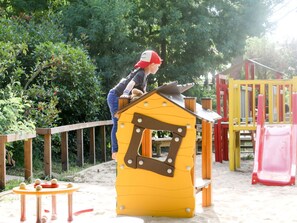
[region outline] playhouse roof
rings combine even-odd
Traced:
[[[210,110],[206,110],[202,108],[201,104],[197,103],[196,104],[196,112],[193,112],[185,108],[184,101],[185,96],[181,94],[195,85],[193,83],[189,84],[182,85],[178,85],[177,82],[172,82],[163,85],[142,96],[138,99],[129,103],[129,104],[117,112],[119,114],[138,103],[144,100],[150,96],[154,94],[158,94],[163,97],[167,99],[188,112],[194,115],[198,118],[207,120],[208,121],[213,122],[221,118],[222,117],[215,112]]]
[[[281,72],[265,65],[258,62],[254,60],[250,59],[244,59],[246,60],[241,60],[241,61],[233,65],[229,68],[217,74],[218,75],[228,75],[233,78],[236,79],[240,79],[240,72],[244,67],[246,63],[250,63],[266,69],[278,75],[282,76],[285,75]]]

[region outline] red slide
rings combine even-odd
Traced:
[[[293,125],[287,124],[264,125],[264,100],[263,95],[259,95],[258,100],[258,114],[256,136],[256,141],[254,163],[254,167],[252,177],[252,184],[261,183],[265,185],[274,186],[295,185],[296,166],[297,134],[297,94],[293,93],[293,106],[292,110],[293,114]]]

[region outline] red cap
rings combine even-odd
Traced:
[[[155,51],[151,50],[145,50],[141,55],[140,60],[136,63],[134,67],[137,68],[144,68],[151,64],[152,63],[156,64],[160,64],[162,63],[162,59],[160,57]]]

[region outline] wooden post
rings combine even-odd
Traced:
[[[145,129],[143,133],[142,144],[142,156],[152,158],[152,137],[151,130],[149,129]]]
[[[184,98],[184,100],[185,108],[188,109],[193,112],[196,112],[196,97],[188,97]],[[196,163],[196,136],[195,138],[195,148],[194,146],[193,150],[194,148],[193,163]],[[195,182],[196,177],[195,174],[195,164],[193,169],[192,167],[191,173],[192,177],[193,178]]]
[[[119,110],[123,108],[128,104],[129,104],[129,100],[131,99],[124,97],[120,97],[118,101],[118,108]]]
[[[32,175],[33,171],[32,172],[33,167],[32,162],[32,138],[29,139],[25,140],[24,141],[24,158],[25,174],[25,179],[27,180],[31,180]]]
[[[6,181],[6,161],[5,163],[6,148],[5,143],[1,136],[0,137],[0,190],[5,189]]]
[[[106,130],[105,126],[101,126],[99,129],[99,133],[101,141],[100,142],[100,147],[102,151],[102,158],[103,162],[106,162],[107,161],[106,152]]]
[[[45,134],[44,137],[44,167],[45,175],[50,178],[51,178],[52,174],[52,170],[51,153],[51,134]]]
[[[196,97],[188,97],[184,98],[185,109],[186,108],[191,111],[194,112],[196,112]]]
[[[61,135],[61,154],[62,170],[64,171],[68,171],[69,169],[69,160],[68,143],[68,132],[62,132]]]
[[[202,120],[202,178],[204,179],[211,180],[212,170],[212,124],[206,121],[207,120]],[[210,183],[207,188],[203,188],[202,193],[202,206],[205,207],[210,206],[212,202],[212,184]],[[207,110],[211,110],[211,103],[209,103],[209,99],[208,98],[206,99],[202,99],[202,108]]]
[[[212,103],[211,98],[202,98],[202,102],[201,100],[202,104],[202,108],[206,110],[211,110],[212,108]]]
[[[83,142],[83,130],[81,129],[79,129],[76,131],[77,135],[77,160],[78,158],[77,162],[78,166],[81,166],[81,168],[84,164],[84,159]]]
[[[93,128],[90,128],[90,151],[89,151],[90,153],[89,162],[93,164],[96,164],[96,160],[95,147],[95,127],[91,127]]]

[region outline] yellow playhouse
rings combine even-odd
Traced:
[[[220,118],[218,114],[212,111],[208,103],[203,107],[197,103],[195,98],[190,98],[184,97],[181,93],[193,86],[192,84],[182,85],[173,82],[164,85],[144,95],[138,99],[127,104],[120,102],[120,109],[118,113],[119,118],[117,136],[119,148],[117,156],[117,177],[116,181],[117,203],[117,214],[124,215],[160,216],[177,217],[193,217],[195,213],[195,195],[198,190],[202,190],[203,199],[202,206],[209,206],[211,202],[211,123]],[[167,157],[163,160],[154,159],[151,154],[152,147],[151,134],[153,130],[170,132],[172,135]],[[197,135],[196,126],[197,118],[202,119],[202,157],[202,176],[203,180],[197,181],[195,174],[196,140]],[[202,185],[197,184],[202,181]]]

